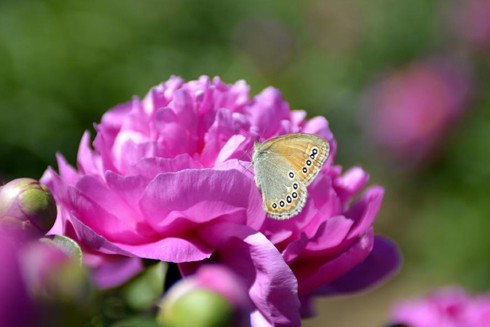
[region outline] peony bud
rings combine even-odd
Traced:
[[[249,326],[248,316],[251,308],[246,288],[241,279],[225,267],[216,265],[208,265],[200,268],[195,275],[181,281],[171,288],[162,300],[160,304],[160,311],[158,316],[158,320],[161,326],[176,327],[185,327],[189,326],[204,327],[208,327]]]
[[[19,231],[28,235],[35,235],[44,234],[50,230],[53,225],[56,218],[56,204],[51,194],[47,188],[36,180],[28,178],[20,178],[11,181],[0,187],[0,228]]]
[[[81,263],[81,251],[76,243],[65,237],[57,236],[53,239],[44,238],[39,241],[31,242],[22,249],[20,255],[20,263],[26,284],[30,292],[34,297],[39,299],[48,298],[55,298],[58,300],[64,300],[73,301],[80,304],[87,302],[91,294],[91,289],[88,277]],[[66,248],[70,240],[74,249]],[[64,238],[64,243],[60,246],[59,238]]]

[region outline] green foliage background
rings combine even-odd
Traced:
[[[445,285],[460,284],[474,291],[490,291],[490,186],[490,127],[490,92],[489,63],[485,55],[472,55],[469,59],[475,73],[472,101],[466,109],[466,113],[447,137],[437,160],[415,170],[403,171],[386,160],[367,140],[362,131],[362,97],[369,85],[382,74],[415,61],[443,53],[460,54],[460,50],[448,30],[443,14],[453,2],[430,0],[323,0],[254,0],[239,2],[220,0],[140,0],[68,0],[0,1],[0,176],[5,180],[23,176],[39,178],[48,165],[55,165],[55,152],[61,152],[74,164],[79,140],[84,130],[90,130],[106,110],[137,95],[142,96],[153,86],[175,74],[193,80],[201,75],[220,76],[228,83],[244,78],[251,86],[253,95],[271,84],[280,89],[293,108],[305,108],[310,116],[325,115],[339,143],[337,162],[345,167],[361,165],[371,173],[371,182],[385,186],[387,191],[383,209],[376,223],[377,231],[389,236],[398,242],[406,260],[401,273],[387,284],[364,294],[351,297],[319,301],[319,316],[305,323],[309,326],[350,326],[354,325],[377,326],[387,319],[389,307],[396,300]]]

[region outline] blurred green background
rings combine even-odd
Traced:
[[[490,139],[490,65],[487,49],[475,47],[460,39],[448,14],[461,3],[444,0],[346,0],[276,0],[236,2],[221,0],[129,1],[4,0],[0,3],[0,178],[6,180],[23,176],[39,178],[48,165],[55,165],[55,152],[61,152],[74,164],[81,134],[98,121],[106,110],[137,95],[144,96],[150,87],[168,79],[169,75],[179,75],[187,80],[197,78],[201,75],[218,76],[230,83],[243,78],[251,85],[253,95],[270,85],[280,89],[293,108],[305,108],[310,116],[322,115],[327,118],[338,142],[337,163],[347,167],[359,165],[371,173],[371,182],[386,187],[385,203],[375,225],[377,231],[397,241],[404,255],[404,264],[400,273],[387,284],[359,295],[318,301],[318,316],[305,322],[305,326],[379,326],[387,319],[390,306],[396,301],[444,285],[461,284],[473,291],[490,290],[490,153],[488,144]],[[364,99],[373,82],[383,75],[434,55],[458,58],[473,74],[471,99],[464,104],[464,113],[447,130],[437,148],[437,155],[429,160],[407,168],[384,153],[366,135]]]

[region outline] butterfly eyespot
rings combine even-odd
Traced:
[[[275,203],[273,203],[272,206],[272,208],[276,209],[277,208],[277,204]]]
[[[291,170],[289,173],[289,176],[291,179],[294,178],[294,174]]]
[[[311,160],[308,159],[307,161],[306,159],[306,163],[309,167],[312,163]]]
[[[298,184],[296,183],[294,183],[293,186],[294,189],[298,189]]]
[[[298,194],[295,192],[293,192],[292,195],[293,198],[297,198]]]
[[[304,171],[302,172],[306,174],[308,170],[307,169],[306,167],[303,167],[302,171]]]
[[[292,200],[291,196],[287,196],[287,202],[290,203],[292,202]]]
[[[313,148],[312,150],[312,154],[316,155],[318,153],[318,149],[317,148]]]
[[[315,155],[313,154],[311,154],[310,157],[311,159],[315,159]]]
[[[280,203],[279,203],[281,207],[284,207],[285,206],[285,202],[281,200]]]

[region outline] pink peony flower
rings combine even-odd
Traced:
[[[469,78],[465,72],[443,60],[435,62],[417,62],[388,75],[377,83],[368,93],[366,111],[363,117],[363,123],[372,139],[388,152],[393,157],[401,161],[407,166],[414,166],[432,157],[451,128],[464,111],[468,99],[469,89]]]
[[[490,326],[490,294],[474,296],[467,294],[465,290],[456,287],[439,290],[422,298],[414,300],[402,302],[395,306],[393,310],[391,321],[395,323],[402,324],[412,327],[483,327]]]
[[[269,87],[253,98],[248,95],[249,88],[242,80],[229,86],[217,78],[210,80],[207,76],[186,83],[177,76],[154,88],[142,100],[136,98],[107,112],[96,127],[97,134],[91,150],[88,132],[83,136],[78,153],[78,170],[70,166],[58,155],[59,174],[49,167],[42,179],[53,193],[59,205],[58,220],[51,233],[62,233],[78,240],[82,245],[101,286],[112,286],[128,278],[138,270],[137,258],[146,258],[178,263],[183,275],[193,274],[202,263],[215,262],[222,263],[242,277],[254,307],[251,317],[253,325],[300,325],[300,304],[304,315],[310,314],[309,300],[314,296],[358,291],[379,281],[394,271],[399,263],[397,250],[389,240],[374,236],[372,224],[382,203],[383,189],[376,185],[361,193],[369,177],[361,168],[355,167],[342,174],[341,167],[333,165],[336,143],[325,119],[320,116],[307,121],[305,111],[292,111],[276,89]],[[309,199],[303,211],[296,217],[282,222],[266,218],[260,195],[248,166],[254,141],[299,131],[320,135],[330,143],[332,154],[315,181],[308,187]]]
[[[490,51],[490,20],[487,18],[490,11],[490,0],[459,0],[451,3],[447,11],[447,22],[452,33],[457,36],[472,48],[486,52]]]

